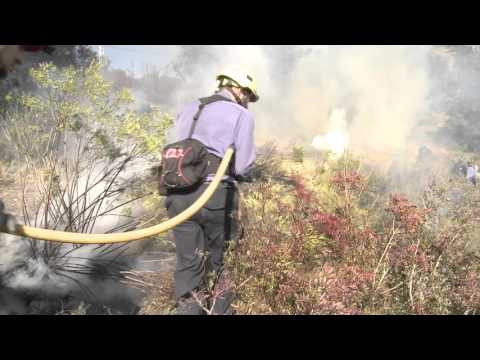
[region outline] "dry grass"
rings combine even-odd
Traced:
[[[175,306],[175,300],[173,278],[173,268],[170,271],[154,272],[144,274],[145,280],[155,285],[150,290],[145,299],[139,314],[142,315],[163,315],[172,314]]]
[[[34,208],[34,197],[32,195],[35,189],[36,179],[32,176],[26,176],[25,171],[17,166],[3,164],[0,160],[0,197],[5,203],[8,211],[14,215],[19,216],[22,214],[23,202],[23,193],[25,188],[25,200],[30,208]]]

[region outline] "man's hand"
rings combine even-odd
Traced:
[[[16,223],[15,218],[11,215],[4,212],[5,206],[2,200],[0,200],[0,232],[8,232],[13,233],[15,230]]]
[[[251,174],[247,174],[249,175],[236,175],[234,178],[236,181],[246,183],[251,183],[253,182],[253,178]]]

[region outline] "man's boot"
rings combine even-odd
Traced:
[[[205,315],[205,312],[200,303],[192,296],[188,295],[181,298],[177,301],[177,305],[175,313],[175,315]]]

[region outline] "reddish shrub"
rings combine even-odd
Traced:
[[[346,227],[346,221],[332,214],[325,213],[320,211],[318,211],[311,215],[313,216],[311,218],[312,223],[316,224],[319,231],[323,233],[334,240],[338,240],[345,235]]]
[[[330,180],[330,181],[337,191],[343,191],[348,190],[359,191],[364,188],[365,182],[363,178],[359,173],[355,172],[351,172],[346,174],[342,172],[337,172]]]
[[[410,203],[408,199],[404,195],[398,194],[394,194],[390,196],[390,200],[388,205],[385,211],[392,213],[397,221],[403,226],[407,233],[415,233],[419,227],[424,223],[426,219],[426,215],[430,212],[430,209],[420,209],[415,205]]]
[[[305,204],[310,204],[318,201],[313,192],[306,187],[304,179],[297,175],[289,177],[294,184],[295,198],[296,196],[297,202],[299,202]]]

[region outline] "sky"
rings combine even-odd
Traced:
[[[122,69],[126,71],[132,71],[136,77],[144,73],[146,64],[155,66],[159,69],[164,69],[174,58],[179,48],[173,45],[103,45],[106,58],[110,60],[112,68]],[[94,50],[98,53],[98,45],[91,45]]]
[[[110,60],[112,68],[121,69],[133,73],[135,77],[139,77],[145,73],[145,67],[147,63],[150,66],[156,66],[158,70],[162,70],[166,68],[170,62],[174,60],[179,51],[179,47],[176,45],[103,45],[106,58]],[[99,45],[89,45],[98,53]],[[314,46],[318,49],[323,48],[328,48],[328,46]],[[225,49],[232,48],[232,46],[225,46]],[[309,49],[309,46],[304,47]]]

